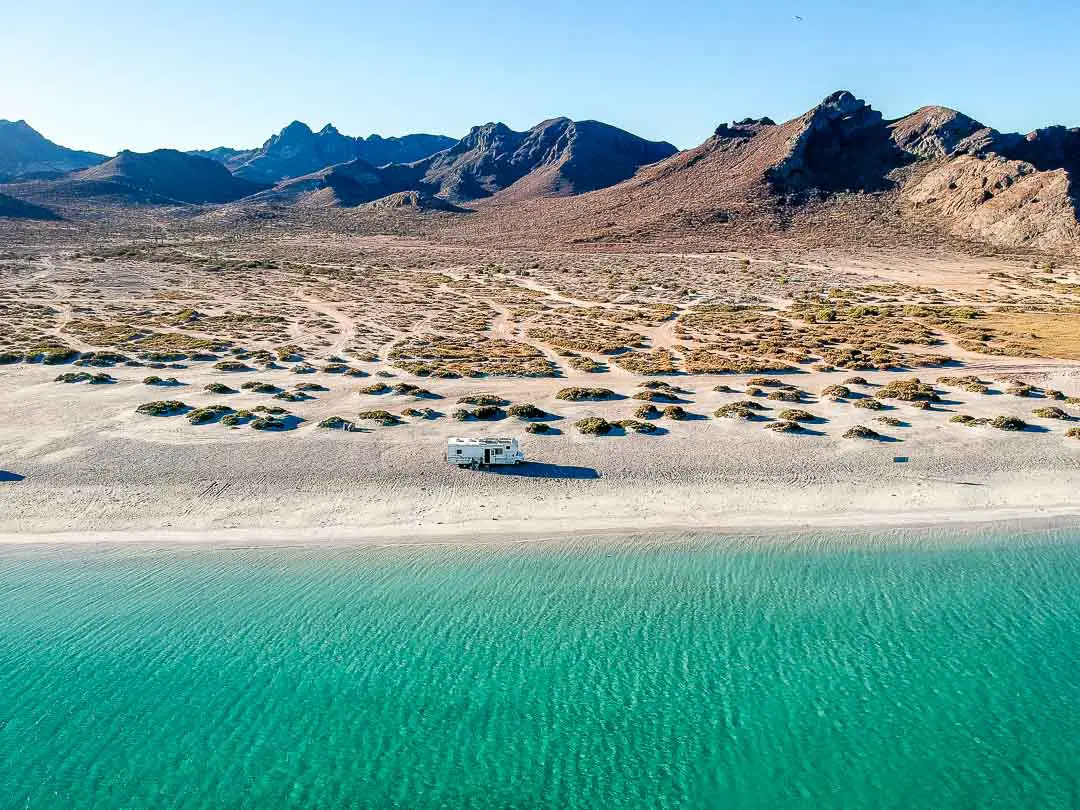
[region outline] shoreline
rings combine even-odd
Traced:
[[[645,547],[683,542],[735,540],[740,548],[796,547],[935,548],[974,539],[979,547],[992,543],[994,535],[1007,534],[1012,538],[1057,531],[1080,531],[1080,505],[1032,512],[1021,509],[1004,509],[972,516],[950,512],[931,512],[884,514],[842,514],[827,518],[791,520],[747,516],[743,521],[717,525],[693,524],[655,524],[644,529],[639,522],[604,526],[586,523],[579,528],[552,528],[528,530],[518,527],[461,527],[454,531],[431,530],[402,536],[401,528],[391,525],[366,530],[351,526],[274,529],[244,528],[188,530],[103,530],[82,532],[0,533],[0,547],[136,547],[144,549],[194,547],[219,550],[348,548],[367,549],[452,547],[463,548],[496,548],[604,543]],[[809,539],[827,531],[828,543],[809,543]],[[929,539],[926,535],[940,531],[949,537]]]

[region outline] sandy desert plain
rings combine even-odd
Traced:
[[[1003,253],[787,250],[696,252],[624,247],[536,250],[484,247],[416,237],[352,234],[314,228],[253,229],[233,234],[151,228],[86,233],[50,223],[4,226],[0,248],[0,532],[4,540],[132,540],[454,542],[612,533],[902,526],[1073,515],[1080,504],[1080,269],[1069,260]],[[517,437],[529,461],[513,469],[457,470],[443,460],[450,435]]]

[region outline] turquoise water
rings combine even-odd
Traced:
[[[0,807],[7,808],[1071,808],[1080,807],[1080,535],[1057,534],[1024,541],[937,548],[748,550],[721,540],[645,547],[594,545],[492,549],[334,550],[110,550],[14,549],[0,550]]]

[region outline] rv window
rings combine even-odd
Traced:
[[[460,455],[462,454],[462,450],[460,448],[456,449],[456,455]]]

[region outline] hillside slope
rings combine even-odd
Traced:
[[[231,202],[264,189],[265,185],[238,178],[217,162],[174,150],[164,149],[148,153],[122,152],[116,157],[96,166],[71,174],[60,183],[83,184],[91,190],[94,184],[106,184],[111,187],[129,188],[133,191],[177,202],[198,204]]]

